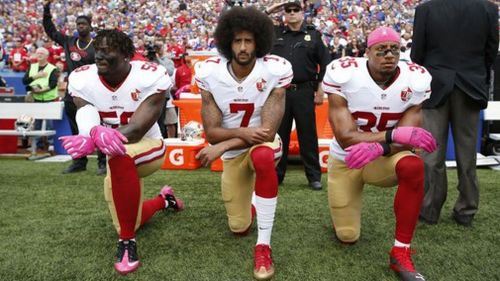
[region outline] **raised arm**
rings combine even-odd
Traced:
[[[57,43],[62,46],[64,46],[65,41],[67,41],[67,36],[58,31],[53,23],[52,18],[52,16],[50,12],[50,7],[52,0],[47,0],[44,2],[43,21],[43,27],[45,31],[49,38],[50,38]]]

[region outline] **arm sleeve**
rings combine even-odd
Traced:
[[[58,69],[54,69],[51,73],[49,77],[49,89],[53,89],[53,88],[57,87],[59,74],[59,70]]]
[[[496,58],[498,52],[499,40],[499,35],[498,28],[499,30],[498,15],[498,6],[492,3],[488,3],[489,5],[488,14],[490,25],[488,29],[489,35],[488,33],[488,38],[485,49],[485,62],[488,69],[492,66]]]
[[[422,65],[424,60],[425,52],[425,18],[421,18],[424,16],[421,6],[418,6],[415,11],[414,24],[414,28],[412,40],[412,46],[410,56],[412,61],[418,64]]]
[[[22,81],[24,85],[28,85],[32,82],[33,82],[34,79],[33,79],[29,76],[30,68],[28,68],[23,77]]]
[[[43,19],[43,27],[45,31],[49,38],[50,38],[57,43],[62,46],[64,46],[65,41],[67,41],[67,36],[63,35],[62,33],[58,31],[52,21],[52,17],[50,11],[50,3],[44,6]]]

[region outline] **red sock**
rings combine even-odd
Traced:
[[[121,230],[119,235],[120,239],[127,240],[135,237],[135,227],[140,201],[140,181],[134,161],[129,155],[112,157],[108,162],[111,174],[111,179],[113,200]]]
[[[156,212],[164,209],[165,207],[165,200],[162,196],[158,196],[154,198],[143,202],[141,220],[141,226],[147,222]]]
[[[398,187],[394,201],[394,210],[396,218],[396,222],[395,239],[403,243],[410,244],[412,239],[417,222],[424,195],[424,164],[421,158],[414,156],[406,156],[399,160],[396,166],[396,172],[398,180]]]
[[[274,164],[274,152],[272,148],[264,146],[259,146],[252,151],[250,156],[254,167],[256,176],[255,185],[255,195],[265,198],[273,198],[277,196],[278,190],[278,181],[276,172]]]

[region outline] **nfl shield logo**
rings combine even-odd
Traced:
[[[412,96],[412,92],[410,88],[406,88],[405,90],[401,91],[401,100],[404,102],[408,101],[411,97]]]
[[[131,96],[132,100],[137,101],[139,100],[139,95],[141,92],[137,89],[131,93]]]
[[[262,79],[256,83],[256,86],[259,92],[260,90],[260,92],[264,91],[266,82],[264,79]]]

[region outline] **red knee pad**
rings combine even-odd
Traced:
[[[277,196],[278,190],[278,182],[275,168],[274,163],[274,152],[272,148],[265,146],[261,146],[256,148],[251,152],[250,157],[256,174],[255,191],[256,195],[265,198],[273,198]]]

